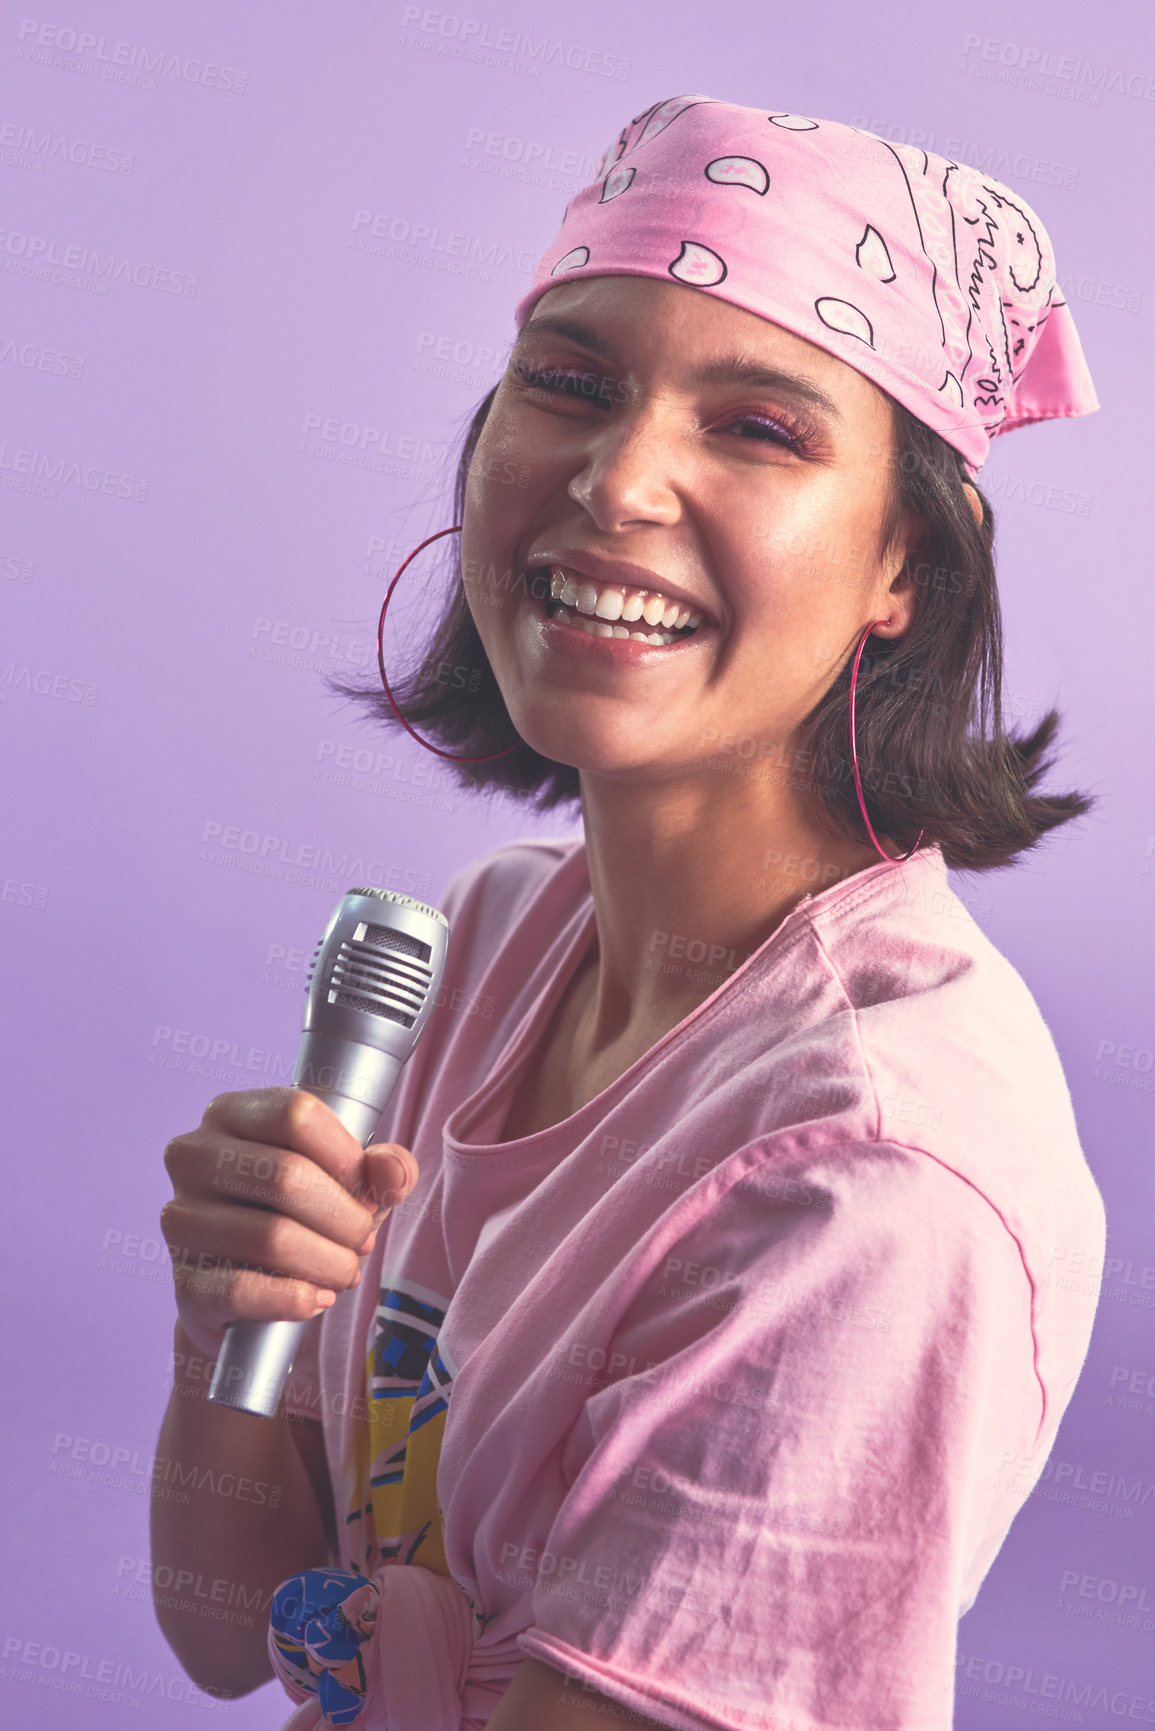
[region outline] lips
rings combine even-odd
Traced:
[[[628,561],[610,560],[587,549],[556,546],[533,550],[526,562],[528,570],[541,569],[547,572],[555,565],[577,578],[585,578],[597,585],[641,591],[650,596],[658,596],[702,616],[706,623],[713,624],[714,620],[700,600],[656,571]]]

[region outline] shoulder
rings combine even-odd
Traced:
[[[1017,1258],[1029,1286],[1039,1374],[1049,1389],[1068,1392],[1088,1345],[1099,1282],[1064,1280],[1067,1268],[1101,1269],[1106,1242],[1105,1205],[1084,1151],[1060,1054],[1038,1002],[1014,964],[992,943],[948,882],[941,855],[934,854],[916,871],[907,866],[824,907],[816,905],[807,924],[841,1010],[827,1022],[813,1062],[829,1066],[833,1041],[849,1075],[857,1071],[863,1084],[854,1097],[856,1110],[812,1126],[827,1159],[842,1136],[851,1131],[856,1208],[863,1185],[909,1226],[925,1220],[936,1244],[952,1233],[1003,1258],[1009,1275]],[[846,1183],[845,1148],[833,1157]],[[868,1160],[862,1142],[875,1145]]]
[[[879,1135],[934,1129],[949,1142],[957,1135],[960,1158],[984,1140],[1004,1147],[1010,1142],[1038,1149],[1076,1145],[1073,1109],[1056,1043],[1029,986],[1008,958],[991,942],[950,884],[937,849],[915,870],[911,865],[823,908],[817,903],[809,918],[812,938],[852,1024],[854,1045],[873,1083],[879,1110]]]

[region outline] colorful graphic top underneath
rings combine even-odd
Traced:
[[[309,1569],[281,1584],[271,1605],[268,1649],[275,1673],[292,1699],[300,1704],[313,1699],[325,1725],[354,1724],[365,1708],[369,1687],[365,1652],[378,1618],[380,1588],[370,1577],[388,1564],[413,1564],[448,1578],[442,1512],[438,1502],[437,1473],[452,1379],[436,1347],[449,1299],[414,1282],[383,1276],[364,1369],[368,1417],[354,1431],[350,1464],[351,1490],[343,1548],[351,1569]]]
[[[367,1575],[386,1562],[421,1565],[448,1577],[441,1512],[437,1491],[437,1474],[452,1379],[438,1351],[437,1338],[450,1300],[411,1281],[383,1279],[366,1365],[368,1423],[359,1426],[352,1451],[353,1493],[346,1514],[345,1551]]]

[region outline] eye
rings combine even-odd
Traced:
[[[726,424],[729,429],[740,429],[738,436],[749,442],[774,444],[801,454],[810,447],[805,429],[783,417],[779,421],[762,414],[746,413]]]
[[[609,381],[596,373],[560,367],[535,368],[523,361],[510,362],[510,369],[528,389],[541,391],[556,396],[562,396],[608,408],[611,401],[611,387]]]

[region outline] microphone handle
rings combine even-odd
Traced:
[[[214,1403],[267,1418],[275,1417],[290,1370],[308,1322],[275,1321],[266,1323],[243,1321],[227,1325],[207,1398]],[[369,1143],[386,1101],[369,1102],[296,1081],[294,1085],[321,1098],[365,1148]],[[392,1059],[393,1081],[401,1066]]]

